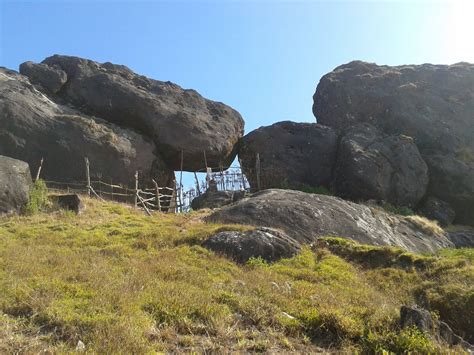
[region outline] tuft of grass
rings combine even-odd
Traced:
[[[414,216],[408,216],[404,218],[409,221],[415,226],[420,229],[424,232],[435,236],[444,234],[444,230],[440,227],[437,221],[430,220],[424,217],[416,215],[412,215]]]
[[[30,190],[30,197],[29,202],[25,205],[24,209],[24,213],[29,215],[37,213],[41,211],[45,211],[51,204],[48,198],[48,190],[46,184],[43,180],[39,179],[34,182],[34,183]]]
[[[396,249],[360,245],[341,238],[327,238],[310,247],[304,247],[299,255],[270,264],[254,258],[245,265],[238,265],[201,247],[201,243],[212,234],[225,230],[246,230],[251,227],[203,223],[203,217],[210,212],[200,211],[179,215],[155,213],[151,218],[126,205],[83,198],[87,208],[82,215],[72,215],[61,211],[0,218],[0,353],[47,352],[71,353],[80,339],[89,353],[213,352],[301,352],[308,353],[325,351],[378,353],[382,351],[424,353],[450,351],[444,346],[414,330],[399,330],[399,309],[402,304],[419,304],[435,312],[468,340],[472,329],[472,299],[474,280],[471,252],[444,250],[435,255],[415,255]]]
[[[330,196],[334,195],[330,190],[323,186],[311,186],[305,185],[299,188],[298,189],[298,190],[303,192],[313,194],[330,195]]]

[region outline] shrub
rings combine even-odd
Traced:
[[[40,179],[35,181],[35,182],[30,190],[30,198],[27,204],[24,209],[24,213],[29,215],[37,213],[44,210],[50,206],[50,202],[48,198],[48,190],[46,184],[43,180]]]
[[[382,205],[382,208],[386,211],[390,213],[405,216],[415,215],[414,211],[410,208],[406,206],[396,206],[390,203],[386,202]]]
[[[305,185],[301,187],[297,190],[307,193],[315,194],[328,195],[333,195],[333,194],[330,190],[323,186],[317,186],[315,187],[311,186]]]

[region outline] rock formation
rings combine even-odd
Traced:
[[[217,253],[222,254],[234,260],[239,263],[245,263],[251,258],[261,258],[268,262],[273,262],[283,258],[289,258],[298,252],[300,248],[299,243],[288,237],[285,233],[267,228],[260,228],[245,232],[233,231],[220,232],[212,236],[203,243],[203,246]]]
[[[86,114],[97,116],[122,127],[133,129],[152,139],[156,145],[160,154],[171,169],[180,170],[182,150],[184,161],[183,170],[196,171],[205,167],[203,150],[206,151],[208,166],[215,167],[228,167],[235,157],[236,152],[235,145],[243,133],[244,122],[238,112],[226,105],[206,99],[193,90],[185,90],[173,83],[157,81],[135,73],[125,66],[108,63],[101,64],[90,60],[68,56],[55,55],[46,59],[40,64],[28,62],[20,65],[20,72],[30,78],[32,82],[40,85],[55,97],[60,98]]]
[[[415,207],[424,195],[428,184],[428,169],[412,139],[403,135],[395,136],[387,136],[369,124],[361,124],[353,127],[344,134],[340,142],[334,178],[335,189],[339,196],[359,200],[375,199],[387,201],[395,205]]]
[[[313,111],[319,124],[330,126],[340,132],[359,123],[369,123],[389,135],[404,135],[412,137],[429,169],[429,179],[428,194],[446,201],[456,210],[456,223],[474,224],[474,126],[473,122],[474,102],[474,64],[460,63],[452,65],[409,65],[393,67],[378,65],[357,61],[340,66],[322,78],[318,85],[314,98]]]
[[[142,179],[148,181],[152,178],[158,179],[161,186],[170,186],[174,173],[163,162],[157,153],[155,145],[152,141],[129,129],[122,128],[53,101],[33,86],[26,77],[8,69],[0,68],[0,154],[26,161],[32,167],[37,167],[42,157],[45,157],[41,176],[45,179],[64,182],[81,181],[85,180],[85,172],[84,157],[88,157],[91,164],[91,172],[93,179],[98,173],[116,183],[123,183],[131,186],[134,181],[134,173],[138,170]]]
[[[32,183],[29,166],[25,162],[0,155],[0,214],[8,214],[20,212],[21,208],[28,203],[30,188]]]
[[[343,200],[337,197],[304,193],[299,191],[271,189],[257,193],[234,204],[221,208],[208,217],[208,221],[214,222],[235,223],[281,229],[290,237],[301,243],[311,243],[316,238],[330,235],[348,238],[364,244],[397,246],[409,251],[421,253],[428,252],[433,252],[440,248],[453,247],[453,243],[442,233],[436,230],[432,230],[414,218],[391,215],[381,210]]]
[[[455,212],[450,205],[446,202],[437,198],[429,196],[425,199],[422,204],[419,210],[423,215],[430,219],[438,221],[441,226],[445,227],[449,225],[454,221],[455,217]]]
[[[257,152],[259,154],[261,170],[261,188],[274,188],[291,187],[295,188],[307,186],[322,186],[329,187],[331,181],[334,164],[336,158],[337,138],[335,131],[331,128],[316,124],[285,121],[276,123],[270,126],[262,127],[249,133],[242,139],[239,149],[239,158],[242,162],[243,170],[253,188],[257,186],[255,165]]]
[[[402,306],[400,310],[400,325],[402,329],[410,327],[415,327],[429,336],[434,336],[439,341],[445,342],[449,345],[454,346],[458,345],[469,353],[474,353],[474,346],[465,341],[465,340],[456,334],[454,332],[448,324],[437,319],[433,319],[429,311],[421,308]]]

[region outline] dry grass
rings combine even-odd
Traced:
[[[437,222],[438,221],[431,220],[421,216],[417,215],[414,215],[410,216],[406,216],[405,219],[409,221],[415,226],[424,232],[432,235],[435,236],[443,235],[444,231],[442,227],[441,228]]]
[[[305,248],[298,256],[269,265],[258,260],[240,266],[201,247],[201,242],[216,231],[249,228],[241,226],[206,224],[201,221],[206,212],[178,215],[158,214],[148,217],[124,205],[86,199],[87,209],[80,217],[64,212],[0,219],[0,352],[72,352],[79,340],[85,343],[87,350],[93,353],[144,353],[164,351],[288,351],[315,352],[323,350],[376,351],[380,350],[427,352],[447,350],[423,335],[412,331],[401,331],[398,327],[398,310],[401,305],[423,301],[444,312],[457,316],[458,308],[465,306],[474,283],[471,260],[460,255],[436,257],[429,268],[432,272],[393,263],[387,266],[363,265],[346,253],[337,253],[347,247],[340,241],[340,247]],[[453,289],[459,294],[455,306],[446,311],[445,306],[451,302]],[[364,246],[365,252],[371,255],[376,248]],[[453,325],[459,329],[465,325],[461,321]]]

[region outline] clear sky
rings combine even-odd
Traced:
[[[170,80],[186,88],[193,88],[208,98],[229,104],[240,112],[246,121],[246,131],[282,120],[315,122],[312,112],[312,97],[320,77],[337,66],[355,59],[391,65],[429,62],[450,64],[461,61],[474,62],[474,0],[421,1],[417,0],[383,1],[201,1],[20,1],[0,0],[0,65],[17,70],[20,63],[28,60],[39,61],[55,53],[80,56],[103,62],[108,61],[126,65],[137,72],[159,80]]]

